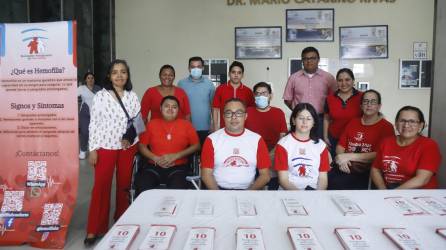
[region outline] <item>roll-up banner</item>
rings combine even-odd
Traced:
[[[58,22],[16,24],[0,23],[0,245],[15,245],[27,243],[34,247],[47,248],[63,248],[72,214],[75,206],[77,193],[79,161],[78,156],[78,129],[76,41],[76,21],[71,21]]]

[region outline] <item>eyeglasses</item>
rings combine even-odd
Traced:
[[[362,105],[376,105],[378,104],[378,100],[374,99],[368,100],[370,99],[365,99],[363,100],[362,101]]]
[[[233,112],[228,110],[229,111],[225,111],[224,113],[224,117],[227,118],[232,118],[233,116],[238,117],[242,117],[244,116],[246,112],[240,111]]]
[[[302,60],[303,62],[314,61],[318,60],[318,57],[303,57]]]
[[[419,122],[420,124],[420,121],[414,120],[410,120],[400,119],[402,120],[398,120],[397,122],[402,125],[408,124],[410,126],[414,126],[418,124]]]
[[[269,93],[268,91],[264,91],[262,92],[255,92],[255,96],[264,96],[268,97]]]

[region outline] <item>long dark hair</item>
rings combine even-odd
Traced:
[[[82,84],[84,85],[86,84],[86,80],[89,75],[93,76],[93,77],[95,81],[95,76],[93,72],[89,71],[88,71],[84,74],[83,79],[83,80]]]
[[[294,121],[299,114],[304,110],[308,110],[311,115],[314,121],[314,124],[310,131],[310,138],[315,142],[313,143],[318,143],[319,139],[320,139],[317,132],[318,131],[319,123],[318,117],[317,113],[315,109],[311,104],[307,103],[298,103],[294,108],[290,117],[290,133],[294,132],[296,129],[295,121]]]
[[[122,64],[126,67],[128,78],[126,83],[124,86],[124,90],[131,91],[132,89],[132,84],[131,80],[130,69],[126,61],[122,59],[114,59],[109,65],[107,71],[107,75],[104,81],[104,88],[108,90],[112,90],[113,89],[113,85],[110,78],[111,72],[115,64]]]

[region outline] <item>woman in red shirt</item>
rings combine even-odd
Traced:
[[[351,119],[361,117],[362,113],[360,104],[363,93],[353,88],[355,79],[352,71],[347,68],[342,68],[337,73],[336,77],[338,89],[335,93],[328,95],[326,101],[323,128],[323,132],[324,140],[329,147],[332,158],[336,156],[335,152],[337,143],[344,129]]]
[[[183,189],[187,188],[186,176],[189,169],[188,160],[188,156],[199,150],[200,146],[198,136],[190,121],[179,119],[178,115],[180,107],[179,100],[173,96],[165,96],[161,102],[161,112],[162,118],[157,118],[150,120],[146,126],[146,131],[140,137],[139,150],[142,155],[147,158],[143,168],[139,170],[135,177],[136,195],[146,190],[156,188],[161,184],[166,184],[167,188],[178,189]]]
[[[141,103],[141,114],[145,122],[149,121],[155,118],[162,118],[160,110],[160,106],[162,99],[166,96],[175,96],[179,102],[180,107],[181,107],[178,114],[178,118],[190,120],[190,108],[188,99],[186,94],[183,89],[175,86],[173,84],[175,77],[175,71],[172,65],[164,65],[160,68],[159,75],[161,84],[147,89],[143,96]]]
[[[371,175],[373,182],[378,189],[391,189],[395,188],[402,189],[412,189],[421,188],[434,189],[438,187],[436,175],[441,162],[441,154],[437,143],[431,139],[421,135],[421,133],[425,126],[425,121],[424,116],[420,109],[410,106],[405,106],[398,111],[395,121],[395,126],[399,134],[398,136],[387,138],[381,143],[371,170]]]

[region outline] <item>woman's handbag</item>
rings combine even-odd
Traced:
[[[133,144],[136,137],[140,134],[145,131],[145,125],[140,112],[138,112],[138,113],[135,117],[131,118],[130,117],[122,102],[122,101],[115,89],[113,87],[113,90],[118,100],[118,101],[126,115],[128,120],[127,123],[127,128],[122,138],[129,141],[132,145]]]

